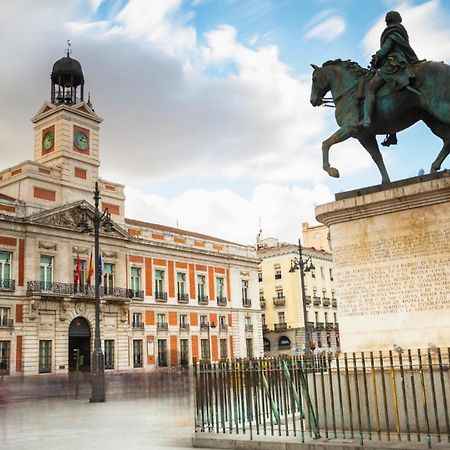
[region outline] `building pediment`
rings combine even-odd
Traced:
[[[83,215],[87,213],[89,226],[90,225],[93,230],[93,225],[90,218],[93,216],[94,208],[91,204],[83,200],[41,212],[29,216],[25,219],[28,223],[32,224],[49,226],[80,232]],[[132,237],[129,233],[114,221],[114,230],[106,234],[111,237],[131,239]],[[101,230],[100,234],[104,234]]]

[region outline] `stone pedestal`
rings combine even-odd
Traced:
[[[336,195],[336,201],[316,207],[316,219],[330,227],[340,329],[341,347],[343,351],[391,350],[402,348],[450,347],[450,173],[439,173],[343,193]]]

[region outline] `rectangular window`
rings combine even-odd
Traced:
[[[246,344],[247,356],[248,358],[252,358],[253,356],[253,342],[252,338],[247,338],[246,340]]]
[[[221,327],[225,325],[226,325],[226,316],[219,316],[219,326]]]
[[[165,274],[164,270],[155,270],[155,297],[158,298],[162,298],[164,293],[165,293],[165,284],[164,280],[165,278]]]
[[[73,277],[75,288],[75,292],[81,292],[81,287],[85,285],[86,281],[86,262],[87,261],[79,259],[79,264],[77,267],[77,259],[73,259]]]
[[[203,325],[207,324],[208,320],[207,315],[200,315],[200,322],[201,326],[203,323]]]
[[[141,340],[133,340],[133,364],[135,368],[138,368],[143,367],[143,341]]]
[[[216,277],[216,295],[217,299],[221,299],[224,298],[224,278],[222,277]]]
[[[110,295],[114,294],[113,293],[114,285],[114,274],[115,268],[114,264],[110,263],[104,263],[103,272],[103,282],[104,290],[105,294]]]
[[[207,360],[211,359],[210,358],[209,344],[209,340],[207,339],[201,339],[201,358]]]
[[[106,340],[104,341],[105,355],[105,369],[114,369],[114,340]]]
[[[144,328],[144,325],[142,319],[142,313],[140,313],[134,312],[132,318],[132,327],[135,328]]]
[[[262,325],[265,326],[266,324],[266,319],[265,314],[261,314]]]
[[[186,328],[186,327],[188,324],[188,316],[185,314],[180,314],[179,318],[179,322],[180,328]]]
[[[225,359],[228,357],[227,346],[227,339],[220,339],[220,357],[221,359]]]
[[[167,340],[163,339],[159,339],[158,342],[158,366],[161,367],[167,367]]]
[[[51,290],[53,279],[53,257],[41,255],[40,260],[40,276],[41,290],[46,291]]]
[[[333,272],[332,268],[329,268],[329,273],[330,281],[333,281],[334,280],[333,276]]]
[[[186,274],[184,273],[178,272],[177,275],[177,291],[178,295],[184,295],[185,291]]]
[[[324,267],[322,266],[320,266],[320,270],[321,278],[324,279],[325,279],[325,274]]]
[[[11,270],[11,258],[12,254],[8,252],[0,252],[0,288],[6,288],[6,289],[10,288]]]
[[[190,366],[189,365],[189,343],[188,339],[180,339],[180,365],[184,367]]]
[[[249,303],[248,292],[248,280],[241,280],[241,284],[242,300],[244,305]]]
[[[52,345],[52,340],[39,340],[39,373],[51,373],[51,361],[52,353],[51,355]]]
[[[205,275],[197,275],[197,292],[198,298],[199,300],[203,300],[205,298],[206,284],[206,279]]]
[[[258,271],[258,281],[261,282],[263,281],[263,278],[262,271]]]
[[[277,298],[280,299],[284,297],[283,289],[282,291],[282,289],[278,289],[276,290]]]
[[[319,314],[316,310],[315,315],[315,320],[316,324],[318,323],[319,319]]]
[[[5,374],[9,374],[10,362],[10,341],[0,341],[0,375]]]
[[[275,277],[274,275],[275,280],[280,280],[282,277],[281,269],[276,269],[275,272]]]
[[[138,293],[141,289],[141,269],[137,267],[131,267],[130,274],[130,288],[133,292],[133,296],[136,297]]]
[[[10,308],[4,307],[0,307],[0,327],[7,327],[11,325],[10,320]]]
[[[285,313],[283,312],[279,312],[278,315],[278,319],[279,323],[285,323]]]
[[[158,325],[165,324],[166,322],[166,314],[164,313],[158,313],[157,316],[157,323]]]

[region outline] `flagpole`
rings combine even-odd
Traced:
[[[104,366],[104,355],[102,350],[100,332],[100,306],[99,259],[99,229],[102,216],[99,210],[99,204],[100,194],[98,186],[98,182],[96,182],[94,193],[95,208],[93,216],[94,234],[94,248],[95,260],[94,267],[95,289],[95,329],[94,348],[92,356],[91,374],[92,376],[92,391],[90,401],[91,403],[98,402],[105,402],[105,389]]]

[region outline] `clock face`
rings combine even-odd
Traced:
[[[87,150],[89,147],[89,139],[87,135],[82,131],[77,131],[74,135],[74,143],[76,147],[80,150]]]
[[[46,132],[43,138],[43,148],[46,150],[48,150],[53,147],[54,141],[54,133],[53,131],[50,131]]]

